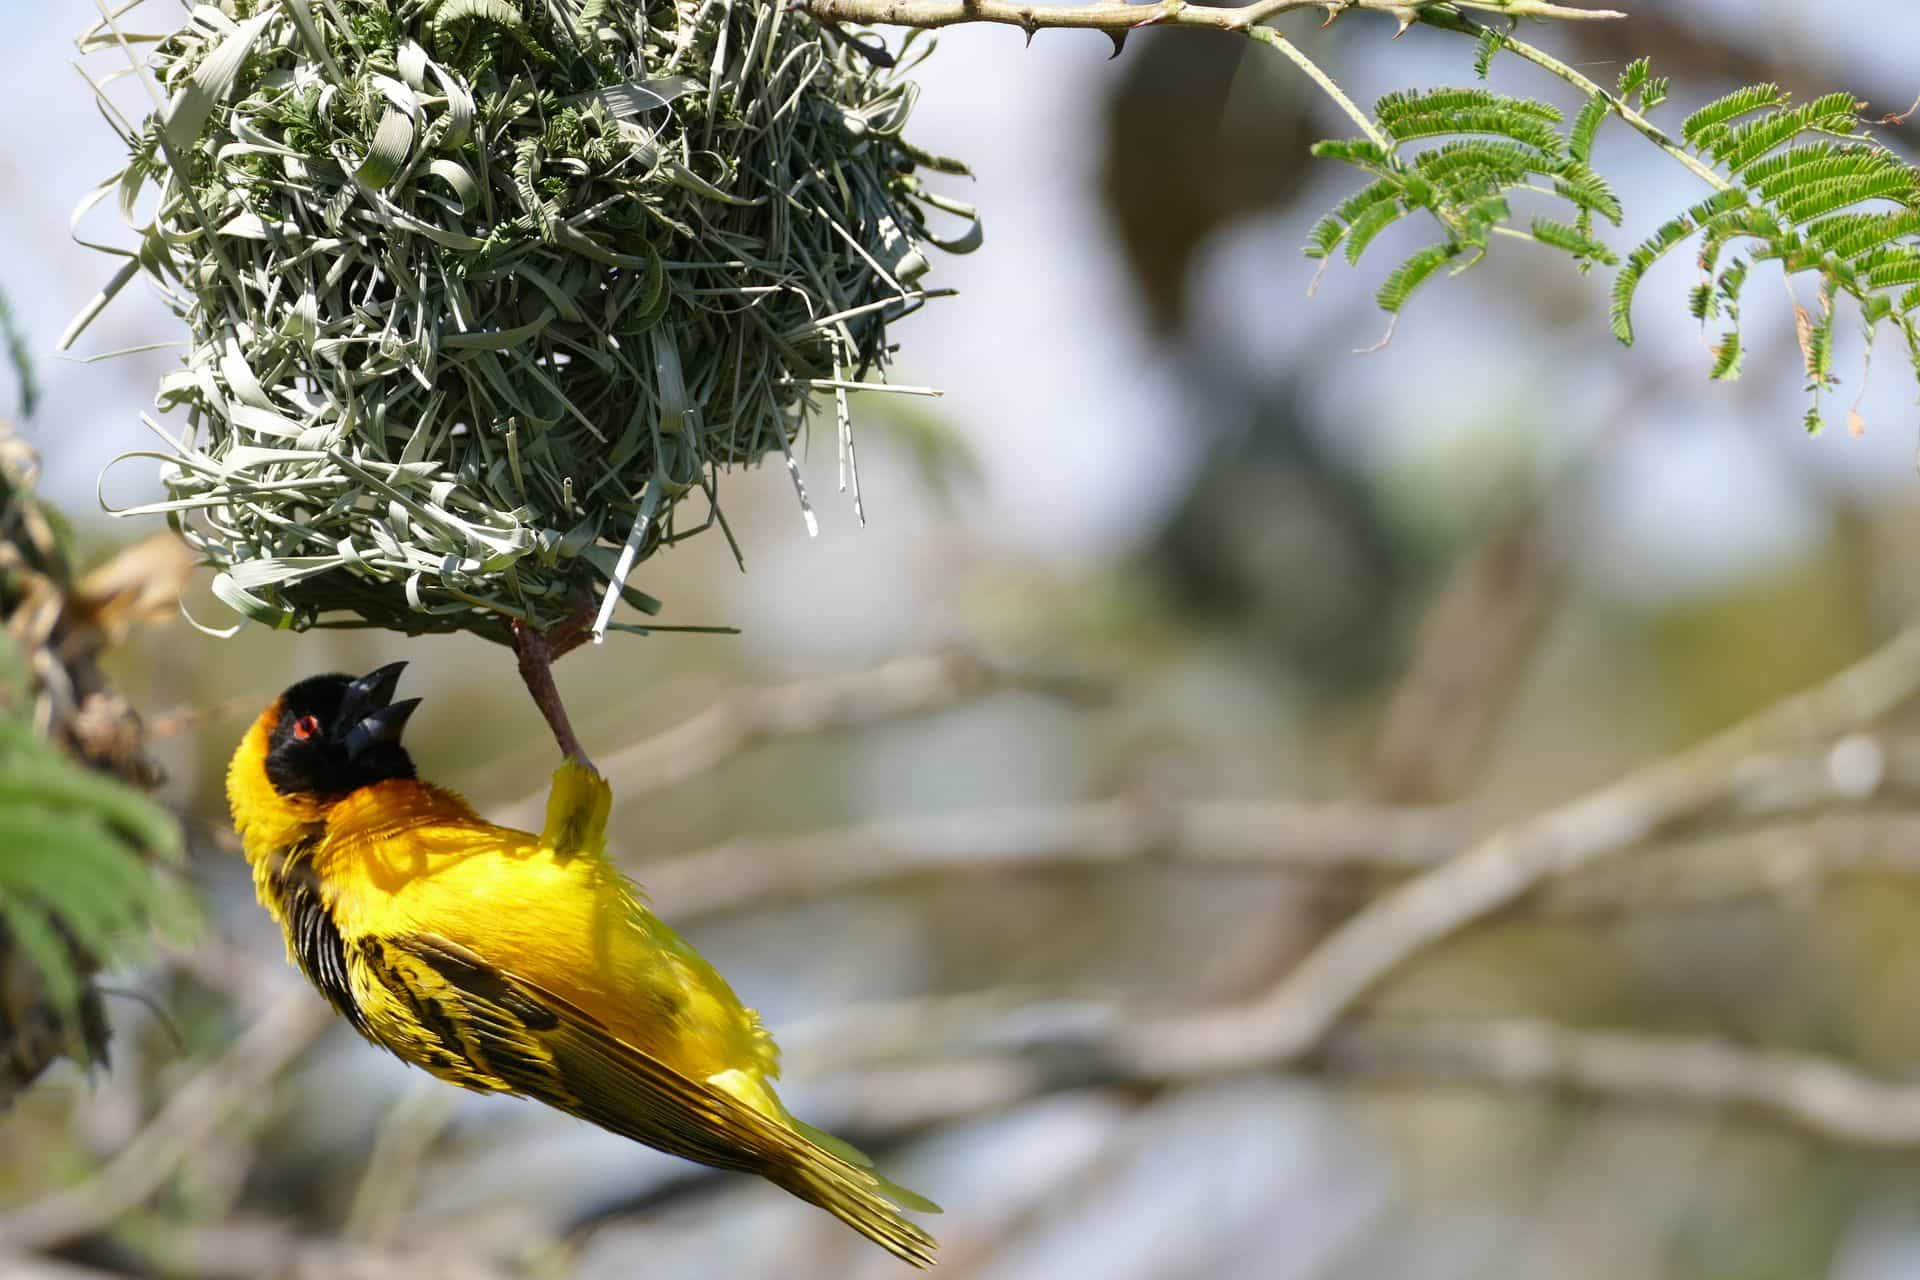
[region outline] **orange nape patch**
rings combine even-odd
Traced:
[[[281,716],[282,702],[276,698],[251,725],[229,763],[225,785],[231,816],[249,862],[256,863],[269,855],[277,855],[315,830],[325,819],[325,804],[315,797],[283,795],[273,787],[265,767],[272,733]]]

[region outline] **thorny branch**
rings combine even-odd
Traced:
[[[1107,0],[1085,5],[1039,5],[1013,0],[794,0],[794,7],[830,29],[844,23],[930,29],[966,23],[984,23],[1017,26],[1031,36],[1041,29],[1077,29],[1101,31],[1113,39],[1115,56],[1131,31],[1152,26],[1209,29],[1239,34],[1274,48],[1308,76],[1375,145],[1391,151],[1391,142],[1373,121],[1315,61],[1267,21],[1284,13],[1305,9],[1322,10],[1329,24],[1350,10],[1371,10],[1393,16],[1402,31],[1422,19],[1434,19],[1453,30],[1472,25],[1461,11],[1480,11],[1510,20],[1529,18],[1586,21],[1625,18],[1620,11],[1576,7],[1537,0],[1259,0],[1241,7],[1194,4],[1173,0],[1138,5]],[[1631,114],[1623,103],[1616,106],[1623,116]]]
[[[1625,13],[1529,0],[1265,0],[1239,7],[1184,3],[1180,0],[1161,0],[1153,4],[1099,3],[1080,5],[1051,5],[992,0],[796,0],[795,8],[822,22],[935,28],[966,23],[986,23],[1017,26],[1030,32],[1042,29],[1086,29],[1121,33],[1149,26],[1202,28],[1244,33],[1271,18],[1297,10],[1322,10],[1329,22],[1352,10],[1386,13],[1404,25],[1417,20],[1424,11],[1440,9],[1472,9],[1510,18],[1526,17],[1565,20],[1605,20],[1625,18]]]

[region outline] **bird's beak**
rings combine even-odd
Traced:
[[[350,760],[377,743],[397,742],[407,720],[420,701],[413,699],[394,704],[391,699],[401,673],[407,664],[403,661],[393,663],[373,671],[350,684],[341,703],[338,724],[344,733],[341,739]]]
[[[358,722],[346,735],[343,745],[349,760],[355,759],[366,750],[377,744],[398,742],[408,719],[422,699],[414,698],[387,706],[371,713]]]

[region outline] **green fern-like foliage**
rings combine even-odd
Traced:
[[[1920,374],[1920,335],[1914,319],[1920,304],[1920,172],[1864,132],[1851,94],[1829,94],[1797,106],[1776,85],[1748,86],[1708,103],[1683,121],[1681,135],[1688,147],[1726,176],[1727,188],[1666,223],[1629,254],[1614,287],[1613,330],[1626,343],[1633,339],[1630,308],[1645,271],[1679,244],[1696,239],[1702,282],[1694,291],[1694,313],[1704,324],[1725,321],[1712,374],[1717,378],[1737,377],[1740,365],[1739,299],[1754,264],[1777,262],[1788,277],[1811,275],[1817,302],[1795,309],[1811,404],[1805,423],[1811,431],[1821,427],[1819,396],[1836,382],[1830,366],[1838,300],[1852,299],[1869,340],[1888,321],[1902,333],[1916,372]]]
[[[1325,259],[1340,251],[1354,264],[1381,233],[1412,213],[1426,214],[1438,228],[1442,239],[1415,252],[1389,274],[1377,297],[1384,310],[1399,313],[1417,288],[1448,263],[1474,264],[1497,232],[1521,235],[1567,253],[1583,268],[1617,262],[1614,252],[1592,234],[1595,217],[1617,225],[1622,211],[1617,197],[1564,131],[1562,113],[1550,104],[1504,96],[1483,88],[1449,88],[1386,95],[1375,106],[1379,129],[1392,140],[1391,150],[1365,139],[1319,143],[1315,155],[1354,164],[1374,179],[1319,222],[1309,235],[1308,256]],[[1516,200],[1545,199],[1551,211],[1532,215],[1525,232],[1511,228]]]
[[[1687,116],[1674,143],[1644,119],[1667,98],[1668,85],[1643,58],[1627,67],[1612,90],[1596,89],[1569,122],[1555,106],[1471,87],[1391,94],[1375,104],[1375,125],[1390,145],[1364,139],[1320,143],[1314,154],[1361,167],[1372,179],[1312,228],[1305,251],[1327,260],[1340,250],[1354,264],[1386,230],[1417,211],[1429,217],[1441,236],[1391,271],[1377,296],[1382,309],[1396,313],[1443,265],[1463,269],[1478,262],[1498,234],[1568,254],[1580,270],[1617,265],[1611,300],[1612,330],[1623,343],[1633,342],[1632,305],[1647,271],[1682,244],[1697,243],[1701,279],[1690,295],[1691,312],[1703,324],[1722,324],[1710,376],[1730,380],[1741,370],[1740,300],[1755,265],[1777,262],[1788,277],[1811,276],[1813,303],[1796,307],[1796,325],[1813,403],[1806,420],[1810,431],[1821,425],[1819,395],[1831,387],[1834,326],[1844,300],[1858,310],[1868,341],[1888,322],[1901,332],[1917,375],[1920,370],[1920,172],[1863,130],[1852,95],[1835,92],[1798,105],[1776,84],[1744,86]],[[1589,160],[1601,124],[1622,114],[1717,183],[1711,194],[1675,215],[1623,255],[1604,242],[1597,227],[1622,223],[1621,203]],[[1509,38],[1497,30],[1472,27],[1480,35],[1476,65],[1482,76]]]
[[[191,922],[191,909],[183,888],[155,870],[150,858],[177,859],[182,841],[173,818],[134,788],[75,763],[36,734],[26,709],[25,678],[11,645],[0,632],[0,925],[34,966],[50,999],[63,1014],[76,1010],[84,992],[86,961],[107,965],[133,957],[156,925],[175,932]]]

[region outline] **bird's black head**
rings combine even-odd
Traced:
[[[315,676],[293,685],[280,698],[279,714],[269,736],[265,766],[269,782],[282,795],[340,796],[380,780],[415,777],[414,765],[399,740],[406,721],[421,700],[390,701],[405,662],[397,662],[357,679],[341,674]]]

